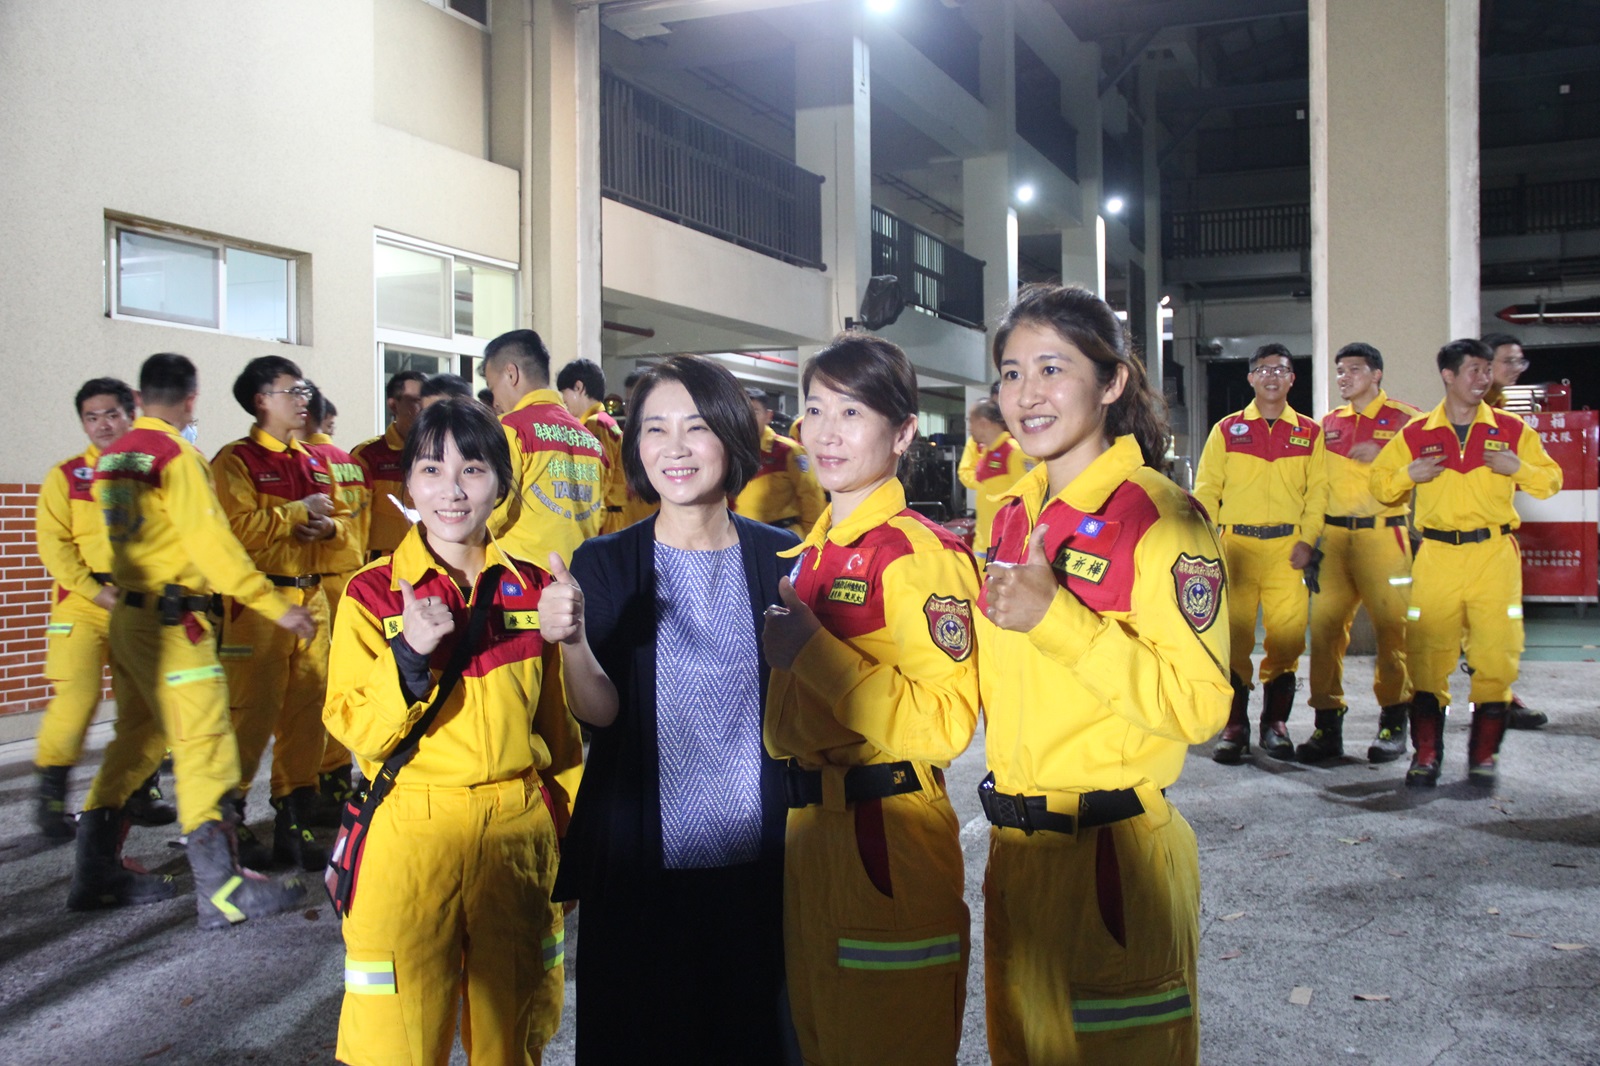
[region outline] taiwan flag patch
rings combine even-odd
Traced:
[[[514,597],[524,595],[524,590],[520,585],[511,581],[503,581],[501,585],[501,595],[508,597]]]

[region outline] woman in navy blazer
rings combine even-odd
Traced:
[[[581,629],[563,650],[571,711],[593,729],[591,746],[562,857],[554,898],[581,901],[576,949],[577,1059],[580,1066],[660,1060],[742,1064],[784,1061],[790,1041],[782,980],[782,867],[786,810],[782,764],[767,756],[760,739],[768,670],[759,641],[766,606],[779,602],[777,583],[793,565],[777,555],[798,542],[792,534],[733,515],[726,505],[756,469],[759,433],[743,393],[728,370],[708,360],[678,355],[645,372],[633,393],[622,446],[630,489],[662,507],[658,515],[582,545],[574,554],[568,583]]]

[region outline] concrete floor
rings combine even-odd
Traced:
[[[1236,1064],[1600,1063],[1600,667],[1592,663],[1600,624],[1530,626],[1531,655],[1518,691],[1553,718],[1549,729],[1507,738],[1500,786],[1489,796],[1464,784],[1465,716],[1451,716],[1445,778],[1438,790],[1406,790],[1402,762],[1374,768],[1358,757],[1320,769],[1258,759],[1239,767],[1219,767],[1197,748],[1171,796],[1197,831],[1203,871],[1200,999],[1204,1062]],[[29,832],[32,746],[0,746],[0,1047],[6,1064],[281,1064],[331,1061],[343,978],[338,925],[319,896],[302,911],[215,934],[195,930],[192,898],[112,913],[72,914],[63,909],[73,849],[47,846]],[[983,1033],[980,884],[986,837],[973,790],[983,771],[980,738],[949,774],[963,828],[975,937],[962,1063],[988,1062]],[[188,884],[187,870],[168,830],[134,830],[127,854]],[[1375,728],[1376,710],[1365,700],[1372,661],[1352,659],[1347,688],[1358,697],[1348,720],[1349,750],[1360,757]],[[73,792],[80,798],[106,732],[99,726]],[[570,1019],[544,1061],[572,1062]],[[1298,741],[1309,731],[1308,712],[1298,710],[1290,725]],[[1310,989],[1308,1005],[1290,1003],[1296,988]],[[581,919],[567,946],[581,951]],[[251,821],[267,819],[260,799]]]

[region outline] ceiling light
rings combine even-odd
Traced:
[[[1120,214],[1123,210],[1125,205],[1123,198],[1119,196],[1111,196],[1106,201],[1105,206],[1108,213],[1114,215]]]
[[[1016,189],[1016,198],[1019,202],[1025,204],[1030,203],[1035,199],[1036,190],[1032,184],[1023,184]]]
[[[897,0],[867,0],[867,6],[869,10],[876,14],[884,15],[893,11],[896,6]]]

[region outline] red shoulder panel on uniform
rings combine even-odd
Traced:
[[[501,421],[514,432],[524,452],[551,451],[585,455],[600,458],[603,452],[597,439],[560,404],[543,402],[535,403],[504,416]]]
[[[89,501],[93,499],[91,488],[94,476],[94,467],[88,463],[85,456],[80,454],[63,462],[58,468],[65,478],[70,500]]]
[[[147,428],[133,429],[117,441],[101,457],[96,467],[94,480],[133,479],[159,485],[163,468],[182,453],[182,448],[167,433]]]

